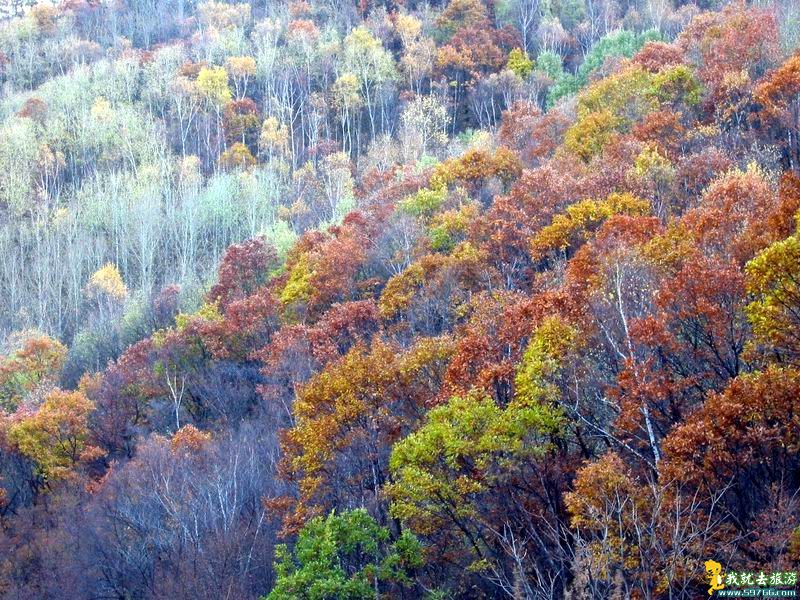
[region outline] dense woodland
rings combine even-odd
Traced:
[[[69,0],[36,4],[19,0],[4,7],[0,39],[0,597],[12,599],[579,599],[675,599],[708,597],[703,561],[714,558],[730,570],[800,571],[800,5],[794,0],[738,2],[651,0],[263,0],[241,3],[190,0]]]

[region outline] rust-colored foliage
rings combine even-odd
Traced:
[[[223,115],[223,123],[228,144],[232,145],[240,143],[252,150],[256,149],[261,126],[261,121],[256,104],[249,97],[241,100],[233,100],[226,105]]]
[[[681,157],[681,146],[684,141],[686,130],[681,120],[682,115],[668,109],[654,112],[647,115],[632,128],[632,135],[640,141],[654,143],[658,149],[671,159],[676,160]]]
[[[286,264],[288,279],[279,296],[289,321],[315,320],[335,303],[356,300],[369,295],[368,280],[366,289],[358,279],[367,257],[369,242],[380,222],[371,215],[359,211],[348,214],[341,226],[332,227],[324,234],[320,232],[308,233],[301,238],[289,254]]]
[[[490,284],[493,275],[485,266],[485,257],[467,242],[455,248],[450,255],[432,254],[423,256],[398,275],[391,278],[387,283],[380,298],[379,307],[383,319],[405,321],[412,329],[429,334],[433,334],[451,328],[463,312],[472,292]]]
[[[287,434],[285,446],[287,471],[298,484],[300,500],[286,524],[291,527],[348,498],[362,505],[379,509],[381,489],[388,475],[388,457],[391,446],[418,421],[438,391],[446,364],[449,360],[451,343],[445,338],[422,339],[404,353],[377,339],[369,346],[359,345],[310,380],[299,392],[293,412],[298,422]]]
[[[491,207],[476,220],[472,227],[472,237],[480,246],[493,266],[502,273],[508,287],[512,287],[528,276],[531,263],[529,251],[531,237],[571,200],[582,197],[581,180],[559,160],[560,170],[553,161],[531,170],[525,170],[506,195],[496,196]]]
[[[67,350],[61,343],[46,336],[32,336],[22,340],[20,348],[10,355],[0,360],[0,409],[7,410],[14,410],[28,395],[40,388],[46,389],[54,385],[58,380],[62,368],[66,359]]]
[[[770,216],[778,211],[783,212],[777,196],[777,191],[767,180],[764,173],[752,165],[745,171],[732,171],[714,181],[705,191],[698,206],[687,211],[680,221],[704,253],[724,258],[729,258],[743,264],[776,238],[777,232],[764,226],[764,221],[770,222]]]
[[[553,109],[545,113],[533,104],[521,102],[516,104],[504,112],[499,132],[500,139],[503,144],[515,152],[526,165],[533,166],[550,157],[563,140],[564,135],[569,126],[570,121],[564,113],[557,109]]]
[[[266,346],[254,353],[262,362],[264,366],[262,371],[268,381],[261,388],[261,393],[270,401],[281,401],[291,403],[298,386],[304,383],[321,368],[345,354],[354,346],[360,343],[368,344],[373,336],[380,328],[379,311],[374,301],[368,300],[333,305],[314,326],[296,324],[281,328]]]
[[[69,392],[56,389],[49,392],[40,406],[32,411],[23,409],[15,415],[10,424],[6,435],[9,441],[17,450],[35,463],[38,474],[47,482],[66,478],[88,450],[87,443],[90,434],[88,418],[95,406],[81,391]],[[96,453],[89,451],[86,456],[96,457]]]
[[[31,171],[0,173],[0,195],[11,226],[1,275],[13,301],[38,286],[42,306],[7,318],[61,331],[65,345],[38,332],[9,335],[0,364],[0,557],[0,595],[20,598],[57,596],[258,597],[276,580],[299,582],[312,571],[295,536],[312,519],[340,528],[339,514],[357,509],[380,533],[357,552],[368,562],[377,542],[397,550],[397,557],[355,574],[349,560],[333,566],[326,595],[373,596],[379,579],[415,597],[431,592],[461,598],[707,598],[701,564],[711,556],[731,570],[797,569],[800,558],[800,177],[800,54],[781,55],[791,35],[785,8],[731,4],[714,13],[663,2],[586,4],[452,0],[431,8],[415,0],[387,7],[365,0],[339,14],[340,26],[360,14],[362,26],[332,35],[330,7],[299,1],[288,4],[288,19],[252,12],[248,3],[188,3],[181,23],[147,24],[137,3],[109,3],[116,26],[133,32],[131,44],[119,39],[95,66],[99,47],[62,34],[97,30],[99,9],[85,2],[67,18],[42,8],[10,22],[26,27],[0,55],[0,79],[13,93],[36,90],[4,124],[0,162]],[[96,91],[77,108],[40,77],[57,66]],[[37,259],[16,278],[17,239],[61,260],[50,282]],[[105,184],[136,199],[106,215],[83,202]],[[221,239],[239,239],[224,252],[213,283],[205,270]],[[92,104],[86,132],[60,141],[53,127],[73,127]],[[109,98],[94,98],[108,77],[121,84]],[[189,237],[203,263],[186,266]],[[203,277],[168,285],[187,268]],[[144,143],[163,133],[181,136],[167,144]],[[96,243],[85,242],[81,220],[89,221]],[[50,588],[34,579],[53,565]],[[42,316],[60,292],[59,314]],[[398,568],[419,545],[426,555]],[[306,538],[324,556],[327,540]],[[87,370],[76,390],[60,390]],[[281,525],[287,546],[274,549]],[[197,26],[197,35],[172,43]]]
[[[800,108],[800,52],[796,52],[793,56],[768,75],[755,89],[755,99],[762,105],[762,113],[767,125],[773,129],[773,140],[783,147],[789,168],[800,171]]]
[[[199,430],[194,426],[190,424],[184,426],[173,435],[170,441],[171,449],[173,453],[190,455],[199,453],[206,448],[212,437],[210,433]]]
[[[267,244],[264,240],[256,238],[229,247],[222,259],[218,273],[218,282],[211,288],[208,299],[212,302],[218,302],[221,309],[226,309],[229,304],[235,300],[242,300],[260,286],[265,283],[271,271],[278,266],[278,258],[275,249]]]
[[[478,78],[484,74],[498,70],[505,65],[509,49],[519,45],[517,37],[509,27],[499,30],[493,28],[488,20],[482,20],[459,28],[446,44],[439,48],[436,61],[441,72],[461,84]]]
[[[677,43],[684,52],[686,59],[697,67],[697,73],[707,90],[706,103],[709,107],[723,108],[731,99],[727,87],[732,77],[745,76],[744,87],[749,90],[753,82],[777,63],[779,55],[779,43],[778,26],[774,12],[769,9],[749,8],[742,4],[733,4],[716,13],[704,13],[696,17],[680,35]]]
[[[737,511],[744,526],[768,500],[770,484],[784,482],[790,486],[797,469],[798,429],[796,425],[800,395],[800,376],[795,370],[770,367],[765,371],[737,378],[724,392],[711,395],[701,408],[689,416],[664,442],[665,462],[661,469],[665,478],[685,482],[706,495],[727,487],[747,485],[754,493],[741,496],[741,504]],[[729,501],[736,502],[732,495]]]
[[[646,43],[632,59],[632,62],[640,65],[649,71],[655,73],[666,68],[678,65],[684,62],[684,53],[683,49],[676,45],[657,41],[651,41]]]

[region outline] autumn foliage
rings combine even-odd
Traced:
[[[0,137],[0,160],[26,178],[0,173],[2,213],[60,270],[19,273],[12,243],[3,238],[0,275],[26,328],[5,336],[0,353],[0,596],[91,598],[361,598],[665,599],[706,597],[705,559],[720,560],[728,571],[797,571],[800,567],[800,60],[786,4],[727,4],[714,11],[667,3],[375,2],[352,3],[178,3],[185,14],[159,27],[136,2],[105,7],[76,2],[20,17],[51,63],[58,32],[67,29],[114,45],[79,46],[67,72],[108,89],[56,124],[64,99],[0,35],[0,83],[15,91]],[[25,314],[15,295],[21,285],[38,286],[50,320]],[[130,191],[126,204],[94,204],[76,220],[77,202],[95,187],[108,195]],[[104,250],[75,264],[59,261],[71,245]],[[135,123],[167,141],[134,148]],[[101,31],[108,10],[133,39]],[[71,145],[85,128],[95,140],[78,151]]]

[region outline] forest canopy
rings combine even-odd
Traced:
[[[763,586],[795,591],[800,562],[800,8],[795,0],[330,0],[222,1],[180,0],[12,0],[0,8],[0,597],[14,599],[443,599],[696,599],[764,575]]]

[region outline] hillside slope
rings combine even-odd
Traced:
[[[0,596],[11,598],[697,598],[709,595],[705,561],[718,561],[726,573],[764,573],[774,587],[794,590],[800,559],[800,85],[798,11],[794,3],[672,6],[669,2],[622,3],[452,0],[448,3],[197,3],[187,0],[111,3],[71,0],[59,5],[40,4],[0,26],[0,276],[6,296],[0,311]]]

